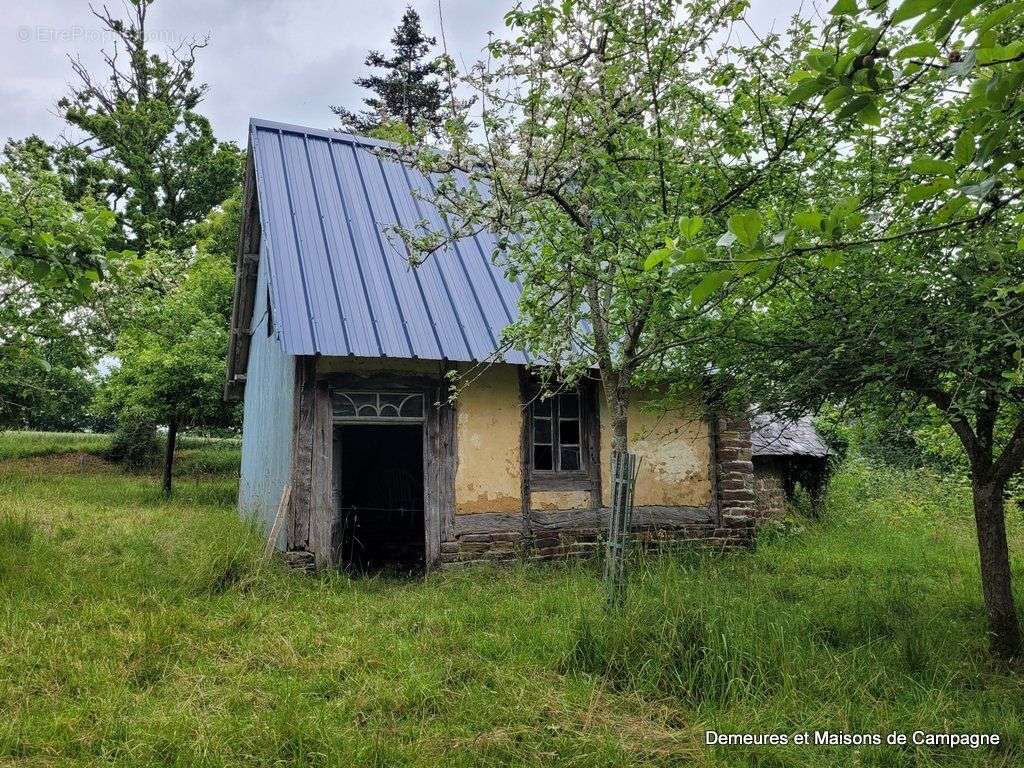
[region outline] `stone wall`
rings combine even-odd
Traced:
[[[754,466],[754,486],[756,501],[756,514],[758,518],[777,518],[784,517],[788,510],[788,500],[786,496],[784,474],[785,468],[778,460],[767,458],[756,460]]]
[[[560,510],[556,512],[532,512],[529,534],[524,535],[522,519],[509,515],[489,514],[458,517],[454,540],[441,543],[441,568],[448,569],[488,562],[524,559],[533,560],[590,556],[602,553],[607,531],[607,509],[597,510]],[[755,534],[752,517],[726,516],[719,525],[711,519],[705,509],[643,507],[635,509],[631,541],[637,548],[648,549],[683,545],[720,550],[753,547]]]
[[[718,486],[717,501],[719,513],[723,519],[731,516],[752,517],[756,515],[751,446],[751,427],[749,418],[745,415],[735,416],[720,416],[716,419],[716,466]]]
[[[684,545],[715,549],[752,548],[755,542],[754,518],[758,515],[751,450],[750,422],[746,417],[716,416],[710,442],[714,452],[713,468],[708,453],[707,484],[717,483],[717,491],[707,506],[662,506],[640,505],[634,509],[632,539],[633,545],[643,548]],[[535,505],[526,521],[522,515],[493,512],[470,515],[456,515],[452,539],[441,542],[440,561],[442,568],[454,568],[481,562],[585,556],[601,553],[606,536],[608,509],[548,509]]]

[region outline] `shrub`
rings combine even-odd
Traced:
[[[119,414],[117,427],[106,455],[108,459],[122,464],[129,469],[142,469],[151,467],[156,463],[161,451],[161,445],[157,435],[156,424],[144,413],[135,409],[129,409]]]

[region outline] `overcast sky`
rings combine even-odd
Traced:
[[[210,86],[202,111],[210,118],[219,137],[244,143],[248,118],[254,116],[317,127],[334,127],[335,119],[328,105],[359,106],[361,91],[351,81],[365,71],[363,61],[369,48],[389,50],[389,37],[407,4],[419,10],[427,32],[440,38],[437,0],[219,0],[157,0],[147,20],[150,40],[170,44],[193,36],[210,36],[210,46],[199,54],[197,78]],[[90,13],[87,0],[5,0],[0,32],[0,137],[22,137],[34,132],[53,140],[63,128],[53,104],[67,91],[71,75],[67,55],[77,55],[94,68],[99,62],[99,49],[112,44]],[[441,0],[448,51],[460,61],[476,61],[490,30],[502,31],[502,17],[511,0]],[[758,31],[784,28],[786,19],[800,7],[800,0],[753,0],[749,18]],[[106,0],[111,10],[119,10],[122,0]]]

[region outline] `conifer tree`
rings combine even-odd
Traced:
[[[370,51],[365,61],[368,66],[384,72],[356,78],[353,83],[374,93],[362,100],[368,108],[357,113],[341,106],[331,106],[332,111],[338,116],[345,130],[361,134],[375,133],[390,125],[407,128],[409,133],[414,134],[422,120],[430,130],[436,128],[440,121],[439,113],[443,92],[437,76],[442,72],[442,62],[426,58],[437,38],[424,36],[419,15],[412,7],[407,7],[391,39],[393,54],[389,57],[378,51]]]

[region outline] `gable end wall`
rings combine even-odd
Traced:
[[[240,514],[258,520],[268,532],[273,523],[282,494],[291,472],[293,441],[295,358],[283,352],[277,332],[268,337],[268,312],[269,260],[262,245],[257,278],[244,398],[241,475],[238,501]],[[287,526],[282,526],[276,548],[284,549]]]

